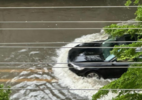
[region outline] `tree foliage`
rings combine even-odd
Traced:
[[[4,87],[4,85],[0,84],[0,100],[9,100],[10,93],[11,93],[10,89],[5,89],[7,90],[3,89]],[[9,86],[8,88],[10,88]]]
[[[116,80],[111,82],[111,83],[107,85],[100,89],[103,89],[101,90],[100,90],[93,96],[93,100],[97,100],[97,98],[99,98],[104,95],[107,95],[109,91],[109,90],[102,90],[104,89],[140,89],[138,88],[142,89],[142,84],[141,86],[142,82],[142,80],[141,76],[142,78],[142,73],[139,72],[142,72],[142,68],[129,68],[127,72],[123,74],[120,78]],[[119,90],[119,93],[117,97],[112,99],[115,100],[126,100],[129,98],[123,99],[120,98],[128,97],[129,94],[129,97],[132,93],[133,92],[129,90]],[[140,95],[142,97],[141,94],[136,93],[136,91],[134,91],[133,90],[134,94],[139,94],[134,96],[136,96],[135,98]],[[112,90],[112,92],[117,93],[117,90]],[[128,99],[131,100],[141,100],[142,98],[141,99]]]
[[[142,66],[142,64],[134,64],[129,67],[127,72],[122,75],[121,77],[116,80],[113,81],[107,85],[106,85],[99,90],[95,95],[92,96],[93,100],[96,100],[101,97],[108,94],[109,92],[109,90],[102,90],[105,89],[121,89],[119,90],[112,90],[112,92],[117,93],[119,94],[115,97],[117,98],[113,98],[113,100],[142,100],[142,94],[135,90],[120,90],[123,89],[142,89],[142,68],[130,68],[133,67],[138,67]],[[127,44],[117,45],[114,47],[140,47],[142,46],[142,42],[139,41],[142,41],[142,29],[139,28],[142,28],[142,23],[139,22],[139,23],[131,25],[121,25],[113,24],[109,26],[104,27],[106,33],[112,36],[113,37],[119,37],[125,34],[129,34],[133,37],[134,34],[138,34],[138,41],[140,42],[134,42],[130,44]],[[135,48],[112,48],[114,49],[110,52],[113,54],[117,57],[117,60],[123,60],[131,61],[137,58],[141,58],[139,57],[142,56],[142,51],[140,52],[136,52]],[[133,0],[127,0],[127,3],[126,1],[125,6],[128,6],[134,4],[134,5],[138,5],[137,10],[135,13],[136,17],[135,20],[138,21],[142,21],[142,8],[139,2],[139,0],[131,1]],[[142,59],[137,59],[137,61],[142,61]],[[115,29],[117,28],[122,28],[120,29]],[[112,29],[107,29],[110,28]]]

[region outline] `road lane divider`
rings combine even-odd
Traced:
[[[7,72],[12,73],[17,72],[21,72],[25,71],[30,72],[52,72],[52,70],[39,69],[0,69],[0,72]]]
[[[9,82],[13,83],[20,82],[47,82],[54,83],[59,81],[56,79],[0,79],[0,82]]]

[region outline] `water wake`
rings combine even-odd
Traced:
[[[55,67],[68,67],[67,64],[62,65],[56,64],[53,68],[53,70],[56,77],[59,79],[59,83],[63,86],[65,86],[69,88],[70,89],[98,89],[112,81],[113,80],[106,79],[108,80],[101,79],[91,78],[91,79],[80,77],[71,72],[68,68],[54,68]],[[89,42],[94,41],[103,40],[108,38],[108,35],[104,35],[102,31],[101,33],[97,33],[83,36],[74,40],[73,42]],[[58,50],[57,51],[58,58],[57,56],[56,61],[58,63],[63,63],[67,62],[67,60],[68,52],[70,48],[62,48]],[[81,96],[88,97],[90,100],[92,96],[92,95],[96,93],[99,90],[71,90],[71,92],[75,93]],[[78,44],[70,43],[64,46],[67,47],[72,47]]]

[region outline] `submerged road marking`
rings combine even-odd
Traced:
[[[12,73],[17,72],[21,72],[25,71],[30,72],[52,72],[52,70],[48,70],[40,69],[0,69],[0,72],[11,72]]]
[[[38,82],[52,82],[50,83],[55,82],[59,81],[56,79],[0,79],[0,82],[14,82],[12,83],[17,82],[35,82],[33,81]]]

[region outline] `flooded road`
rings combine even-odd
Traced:
[[[9,85],[13,88],[12,93],[10,99],[13,100],[84,100],[91,99],[92,94],[98,92],[94,90],[93,91],[81,90],[80,89],[98,89],[104,85],[110,82],[112,80],[106,80],[90,79],[79,77],[69,71],[66,64],[60,65],[55,63],[66,63],[67,61],[66,57],[69,49],[61,48],[63,46],[74,46],[73,42],[86,42],[108,38],[100,33],[100,29],[85,30],[79,29],[81,30],[33,30],[39,28],[101,28],[111,23],[27,23],[30,21],[124,21],[129,20],[134,18],[134,13],[136,9],[134,8],[129,9],[123,8],[76,8],[70,9],[72,8],[64,9],[66,8],[58,9],[49,9],[45,8],[43,9],[0,9],[0,24],[0,28],[35,28],[32,30],[25,30],[27,29],[19,30],[0,30],[0,73],[1,77],[0,82]],[[125,1],[120,3],[119,0],[102,0],[98,1],[94,0],[77,0],[60,0],[62,1],[42,0],[40,1],[36,0],[33,2],[32,0],[24,1],[20,1],[16,0],[12,1],[8,0],[9,1],[0,1],[0,7],[13,7],[18,6],[22,7],[28,6],[26,7],[59,6],[110,6],[110,5],[114,6],[123,5]],[[48,42],[69,42],[68,44],[64,43],[48,44]],[[1,21],[16,21],[12,23],[2,23]],[[109,97],[103,98],[101,99],[108,100],[111,98],[112,94],[110,94]],[[59,48],[45,48],[49,46],[56,46]],[[23,23],[16,23],[19,21],[26,21]],[[70,89],[77,89],[79,90],[68,90]],[[18,48],[16,46],[24,46]],[[32,48],[38,46],[40,48]],[[14,42],[16,44],[9,44]],[[2,44],[7,42],[8,44]],[[58,68],[60,67],[66,67],[64,68]]]

